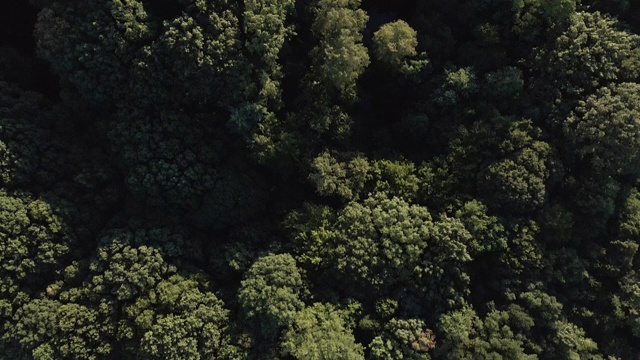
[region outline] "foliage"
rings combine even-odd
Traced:
[[[223,106],[241,98],[246,81],[242,79],[248,65],[241,55],[239,36],[239,21],[233,11],[225,4],[216,5],[205,1],[195,1],[187,6],[173,18],[164,21],[156,16],[140,0],[117,1],[113,0],[66,7],[55,3],[40,13],[36,31],[39,55],[51,62],[56,72],[79,89],[85,98],[95,104],[106,106],[116,103],[134,103],[154,106],[158,104],[175,108],[183,107],[188,104],[196,108],[205,104],[219,105]]]
[[[491,310],[482,320],[471,307],[465,307],[459,310],[442,315],[438,322],[439,329],[442,333],[442,346],[435,352],[441,357],[447,359],[501,358],[514,359],[537,359],[536,355],[530,353],[524,347],[525,337],[513,329],[509,324],[511,316],[508,311]],[[524,317],[525,322],[518,325],[529,327],[533,324],[533,319]],[[515,307],[513,310],[518,311]]]
[[[362,43],[362,32],[368,19],[366,12],[359,8],[361,0],[318,0],[314,6],[315,19],[311,28],[320,43],[311,51],[312,61],[312,69],[315,78],[327,87],[327,91],[336,92],[338,96],[346,100],[353,100],[356,96],[356,81],[370,63],[367,49]]]
[[[542,86],[553,94],[559,91],[565,93],[564,96],[587,95],[611,82],[629,81],[638,77],[636,62],[637,64],[639,54],[637,50],[637,44],[640,39],[637,34],[630,33],[626,30],[614,19],[598,12],[577,12],[570,17],[570,23],[564,32],[558,36],[549,48],[540,48],[536,55],[536,67],[541,73],[539,81],[548,83]]]
[[[409,287],[420,293],[424,292],[429,302],[442,306],[452,301],[459,301],[460,292],[464,293],[467,278],[464,272],[464,263],[470,260],[467,247],[471,240],[471,236],[460,221],[444,216],[435,222],[426,208],[408,203],[400,197],[390,197],[384,193],[375,193],[360,202],[352,201],[334,216],[326,209],[309,207],[306,214],[297,214],[303,219],[295,219],[307,225],[297,228],[295,238],[299,259],[306,265],[335,272],[342,281],[354,284],[374,292],[400,287]]]
[[[369,346],[371,350],[371,357],[374,359],[398,359],[429,360],[430,358],[428,352],[436,347],[435,337],[432,330],[426,328],[425,324],[422,320],[412,319],[405,320],[401,319],[392,319],[385,327],[385,335],[374,338]]]
[[[29,298],[29,294],[41,291],[42,287],[61,266],[72,250],[75,244],[73,233],[68,224],[66,218],[74,215],[73,209],[66,204],[62,203],[57,204],[51,200],[39,199],[26,193],[10,195],[3,191],[0,194],[0,231],[2,235],[2,243],[0,243],[0,280],[0,316],[5,319]]]
[[[246,277],[242,282],[238,294],[238,299],[244,315],[254,326],[260,335],[270,340],[275,339],[281,329],[291,324],[294,320],[298,311],[302,309],[304,305],[300,298],[302,294],[303,281],[293,257],[287,253],[278,255],[269,255],[262,257],[255,262],[247,272]]]
[[[579,1],[573,0],[514,0],[512,8],[515,14],[515,20],[514,31],[524,39],[529,40],[540,34],[546,28],[553,30],[560,28],[566,23],[575,11]]]
[[[0,4],[0,250],[0,359],[421,359],[632,359],[640,352],[640,126],[640,34],[640,5],[628,0],[515,0],[511,1],[251,0],[27,0]]]
[[[602,88],[579,104],[565,122],[564,130],[568,139],[574,147],[577,155],[589,162],[592,168],[600,174],[619,175],[638,175],[640,170],[638,155],[638,118],[639,110],[636,106],[640,92],[640,86],[635,83],[623,83]]]
[[[424,57],[424,54],[419,54],[422,59],[418,59],[418,54],[416,49],[418,45],[417,33],[409,24],[402,20],[398,20],[393,22],[382,25],[373,35],[373,46],[376,59],[390,69],[403,73],[410,74],[419,71],[429,63]]]
[[[295,359],[304,360],[337,359],[351,360],[364,359],[362,346],[356,343],[353,336],[336,309],[330,304],[315,303],[299,312],[288,330],[283,336],[282,348],[284,354],[291,354]]]
[[[258,83],[261,87],[258,92],[261,99],[280,102],[280,86],[279,82],[282,76],[280,63],[278,63],[279,53],[283,46],[287,37],[291,35],[293,29],[285,24],[286,18],[293,8],[296,1],[290,0],[273,1],[255,0],[248,0],[244,2],[243,25],[244,34],[248,37],[246,48],[250,54],[258,63]]]

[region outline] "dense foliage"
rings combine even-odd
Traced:
[[[640,198],[640,3],[620,0],[395,0],[161,0],[17,0],[0,6],[0,360],[107,359],[343,359],[347,360],[510,359],[636,359],[640,351]]]

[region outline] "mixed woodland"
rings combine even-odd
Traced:
[[[622,0],[14,0],[0,3],[0,360],[109,359],[421,360],[438,359],[639,359],[640,344],[640,1]]]

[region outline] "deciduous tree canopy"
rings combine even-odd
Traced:
[[[635,359],[640,352],[640,5],[628,0],[398,0],[162,0],[27,0],[2,2],[0,10],[0,360],[213,359],[243,360],[400,359]]]

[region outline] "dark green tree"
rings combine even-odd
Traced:
[[[546,32],[552,32],[562,29],[566,24],[574,13],[580,1],[576,0],[514,0],[512,8],[515,15],[515,21],[513,31],[525,40],[532,40]]]
[[[460,301],[464,295],[468,278],[465,273],[464,264],[470,260],[467,247],[471,240],[471,236],[460,221],[443,215],[435,222],[426,208],[411,204],[398,197],[390,197],[384,193],[376,193],[361,201],[352,201],[336,214],[326,207],[309,206],[302,212],[294,213],[289,220],[297,223],[294,229],[294,239],[298,257],[304,266],[334,274],[345,283],[355,285],[356,289],[365,289],[367,293],[374,294],[400,287],[411,289],[424,297],[424,301],[437,307]]]
[[[148,4],[135,0],[70,5],[55,3],[41,11],[36,29],[39,55],[52,63],[52,68],[67,82],[74,85],[86,99],[96,106],[105,107],[125,103],[155,107],[159,105],[176,109],[182,108],[201,109],[205,106],[225,107],[243,99],[243,93],[248,85],[247,73],[248,65],[242,54],[239,36],[241,26],[231,3],[215,3],[204,1],[187,2],[182,9],[166,19],[160,18]]]
[[[62,271],[57,279],[51,279],[41,297],[31,300],[16,311],[7,327],[5,338],[19,344],[23,349],[43,359],[70,359],[77,358],[98,359],[116,356],[126,359],[140,358],[147,359],[169,358],[173,359],[194,358],[213,358],[236,359],[242,357],[242,353],[231,341],[227,311],[220,300],[208,289],[209,285],[204,277],[197,274],[186,277],[177,275],[177,267],[166,260],[174,259],[177,263],[183,249],[178,248],[183,243],[179,236],[164,229],[154,229],[147,231],[114,230],[105,235],[90,261],[73,262]],[[37,330],[46,323],[43,331]]]
[[[533,64],[536,74],[532,81],[536,86],[541,97],[547,102],[544,106],[554,105],[561,112],[550,119],[561,122],[555,116],[563,116],[574,106],[574,102],[592,93],[599,88],[607,85],[611,82],[633,81],[638,77],[637,64],[640,54],[637,50],[638,35],[628,32],[615,19],[597,12],[577,12],[571,16],[567,29],[551,44],[539,48],[536,52]]]

